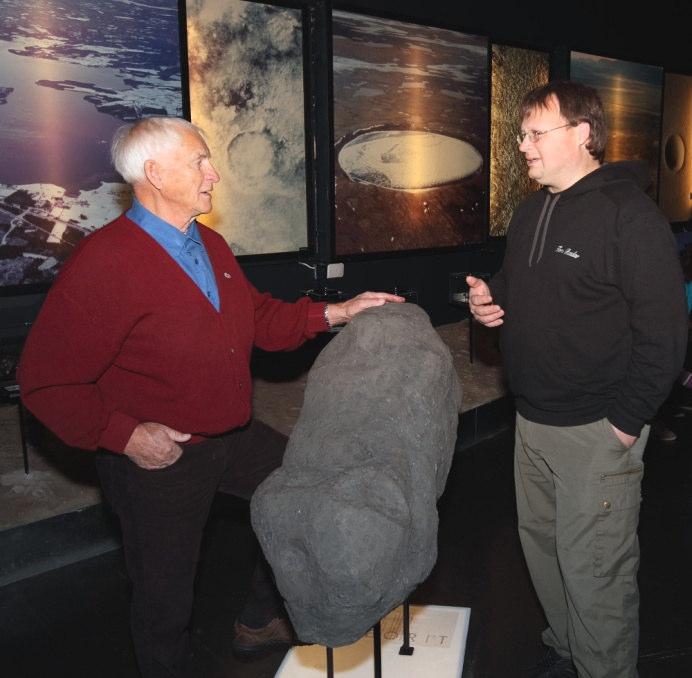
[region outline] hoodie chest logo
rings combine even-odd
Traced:
[[[555,252],[576,259],[580,258],[580,253],[576,250],[571,249],[570,247],[566,247],[560,244],[556,248]]]

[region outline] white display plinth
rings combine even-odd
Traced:
[[[382,678],[458,678],[462,672],[471,608],[439,606],[420,606],[410,605],[410,644],[415,648],[412,656],[399,655],[399,650],[403,641],[403,607],[397,608],[381,620]],[[352,645],[334,648],[334,676],[340,678],[371,678],[374,674],[372,630]],[[274,678],[325,678],[327,674],[325,646],[317,645],[293,647],[287,654]]]

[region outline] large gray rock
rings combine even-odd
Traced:
[[[429,573],[437,559],[437,501],[444,488],[455,446],[461,390],[449,351],[420,307],[406,303],[369,309],[357,315],[321,352],[309,373],[303,408],[288,444],[282,467],[269,476],[256,492],[251,503],[252,522],[300,640],[334,647],[354,642],[388,612],[402,602]]]

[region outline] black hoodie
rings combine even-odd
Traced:
[[[558,426],[581,425],[605,417],[626,434],[638,436],[643,424],[654,416],[683,365],[688,326],[683,281],[674,238],[665,217],[641,189],[649,180],[643,163],[624,162],[603,165],[560,193],[539,190],[517,207],[510,225],[503,268],[490,282],[493,299],[506,310],[501,331],[501,348],[510,388],[517,398],[517,410],[529,421]]]

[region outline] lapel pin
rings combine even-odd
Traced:
[[[230,273],[226,272],[223,273],[224,277],[230,279],[231,277]]]

